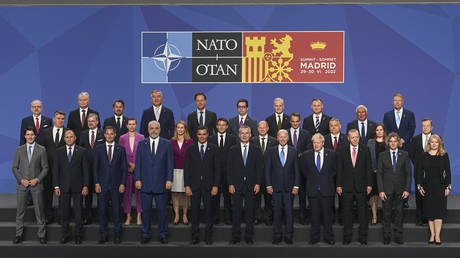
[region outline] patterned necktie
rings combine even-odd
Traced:
[[[117,129],[121,129],[120,117],[117,117],[117,123],[116,121]]]
[[[72,147],[69,147],[68,156],[67,154],[68,161],[70,164],[72,157]]]
[[[204,144],[201,144],[200,155],[200,156],[203,161],[204,155]]]
[[[337,136],[334,136],[334,146],[333,147],[335,152],[337,149],[338,144],[337,140]]]
[[[294,129],[293,140],[293,147],[296,148],[298,142],[297,131],[298,130]]]
[[[95,139],[95,135],[94,130],[90,131],[92,132],[90,142],[91,149],[94,149]]]
[[[220,135],[220,142],[219,147],[222,148],[224,147],[224,142],[223,135]]]
[[[352,158],[353,168],[355,168],[357,156],[356,149],[356,147],[353,147]]]
[[[28,151],[28,159],[29,163],[30,163],[32,155],[32,145],[30,145]]]
[[[320,121],[319,122],[319,117],[317,114],[315,124],[315,128],[316,132],[318,132]]]
[[[429,136],[427,135],[426,134],[425,147],[424,145],[424,150],[426,150],[428,145],[429,140]]]
[[[317,153],[317,163],[316,165],[319,173],[321,170],[321,156],[320,154],[322,153],[318,152]]]
[[[155,117],[156,121],[159,121],[159,115],[160,117],[159,111],[159,107],[155,107]]]
[[[399,129],[401,120],[400,113],[400,111],[395,112],[397,113],[396,121],[398,129]]]
[[[40,128],[39,119],[40,118],[36,117],[36,124],[35,125],[37,134],[39,134]]]
[[[240,124],[239,122],[240,127],[244,125],[243,117],[241,117]]]
[[[285,156],[284,147],[282,147],[280,155],[281,163],[284,168],[285,162]]]
[[[83,128],[85,124],[86,118],[85,112],[87,111],[83,110],[82,109],[81,124],[82,128]]]
[[[246,144],[244,145],[243,158],[244,166],[246,166],[247,156],[247,145]]]
[[[108,160],[110,164],[112,160],[112,145],[108,145],[109,149],[108,154]]]
[[[199,122],[200,126],[203,126],[204,125],[203,118],[203,113],[201,110],[200,113]]]
[[[392,158],[393,156],[393,170],[395,173],[396,169],[396,161],[397,163],[396,156],[396,151],[393,151],[392,154],[393,154]]]
[[[282,121],[281,122],[281,117],[282,116],[278,115],[278,119],[277,126],[279,131],[281,129]]]
[[[263,138],[260,139],[262,139],[262,143],[261,148],[262,146],[262,151],[264,154],[266,147],[265,140],[264,136]]]
[[[364,140],[366,136],[365,131],[365,129],[364,122],[361,122],[361,139]]]
[[[58,128],[56,132],[55,139],[55,145],[57,146],[59,143],[59,132],[60,128]]]

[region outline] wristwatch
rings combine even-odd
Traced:
[[[451,190],[451,184],[449,184],[446,188],[446,189]]]
[[[419,191],[423,189],[423,188],[419,183],[417,186],[417,190]]]

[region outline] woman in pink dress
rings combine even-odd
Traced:
[[[144,139],[144,136],[136,132],[137,124],[136,119],[130,117],[127,122],[128,133],[124,134],[120,136],[119,144],[123,146],[126,150],[127,160],[128,166],[128,170],[125,193],[123,199],[123,208],[126,215],[126,220],[125,225],[129,225],[131,222],[132,196],[134,190],[136,198],[137,218],[137,224],[139,225],[142,223],[141,218],[142,209],[141,204],[141,194],[139,190],[135,189],[134,184],[134,174],[136,155],[137,148],[140,141]]]
[[[185,154],[188,147],[193,144],[193,140],[191,139],[187,130],[187,126],[185,122],[181,120],[176,123],[174,134],[173,138],[170,141],[172,145],[174,157],[174,171],[172,191],[172,197],[175,216],[174,223],[176,226],[179,222],[180,215],[179,214],[179,197],[182,196],[183,222],[186,226],[188,224],[188,220],[187,215],[189,198],[184,194],[185,190],[184,185],[184,164]]]

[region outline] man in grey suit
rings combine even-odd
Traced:
[[[403,202],[409,195],[411,183],[411,168],[410,159],[408,153],[398,148],[400,140],[400,137],[395,133],[390,133],[388,139],[388,144],[390,149],[379,154],[377,174],[377,180],[379,195],[383,203],[384,225],[384,244],[386,245],[390,244],[391,236],[391,228],[392,206],[395,210],[394,229],[394,241],[398,244],[403,244],[402,236],[403,224]]]
[[[46,244],[46,229],[43,196],[43,180],[48,172],[48,162],[45,147],[35,143],[36,133],[33,126],[28,126],[23,133],[27,143],[17,147],[13,162],[12,170],[17,181],[17,203],[16,226],[16,235],[13,243],[17,244],[23,241],[24,215],[27,207],[26,203],[27,199],[27,193],[31,194],[34,205],[35,214],[37,223],[39,225],[38,236],[41,244]]]
[[[250,127],[251,129],[251,134],[252,136],[256,136],[258,135],[257,126],[257,121],[253,119],[247,114],[248,108],[248,100],[246,99],[241,99],[237,101],[238,115],[234,117],[229,120],[229,124],[228,133],[233,134],[231,135],[238,136],[239,134],[239,129],[242,125],[246,125]]]

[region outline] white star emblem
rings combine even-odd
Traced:
[[[183,58],[178,48],[172,44],[171,44],[167,42],[166,43],[161,45],[155,50],[154,55],[152,58],[154,62],[158,69],[167,73],[176,69],[180,63],[180,60]]]

